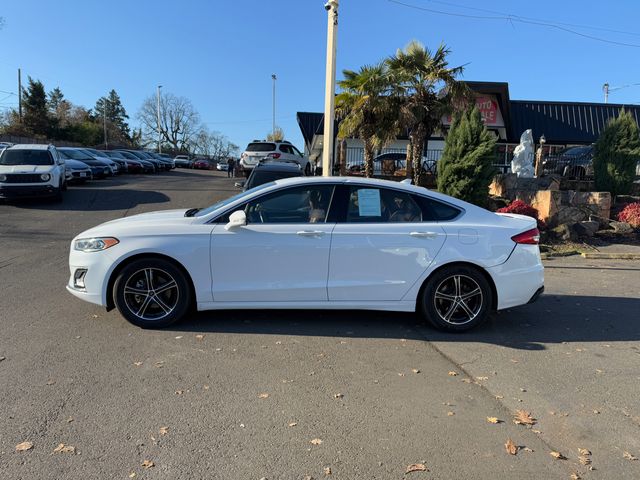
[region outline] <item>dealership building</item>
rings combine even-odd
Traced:
[[[630,112],[640,125],[640,106],[619,104],[522,100],[514,100],[510,99],[508,83],[498,82],[470,82],[465,82],[476,95],[476,104],[488,129],[494,133],[498,140],[498,165],[506,171],[510,163],[513,150],[519,143],[521,134],[528,129],[532,129],[536,145],[543,135],[545,140],[545,152],[554,152],[568,146],[589,145],[595,142],[610,118],[616,118],[622,108]],[[324,114],[315,112],[297,112],[297,120],[305,142],[305,152],[312,161],[321,162],[323,143]],[[430,138],[425,146],[425,156],[434,160],[439,159],[444,145],[443,131],[438,131]],[[347,139],[347,165],[361,163],[363,159],[363,146],[361,140],[355,138]],[[409,140],[400,136],[395,142],[384,149],[382,153],[390,151],[405,151]],[[451,124],[451,117],[442,118],[443,130]],[[335,133],[338,125],[336,121]]]

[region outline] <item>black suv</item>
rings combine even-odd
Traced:
[[[299,163],[294,162],[278,161],[263,159],[253,169],[243,186],[243,190],[248,190],[257,186],[280,179],[286,178],[303,176],[304,173]]]

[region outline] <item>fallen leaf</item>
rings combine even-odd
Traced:
[[[74,446],[66,445],[62,443],[61,443],[54,449],[53,453],[75,453],[75,448]]]
[[[486,417],[487,422],[489,423],[496,424],[501,423],[503,422],[496,417]]]
[[[56,382],[55,381],[50,379],[50,381],[49,379],[46,383],[46,385],[54,385]]]
[[[267,398],[269,397],[269,393],[260,393],[258,396],[258,398],[265,399],[263,398]]]
[[[626,460],[635,461],[639,459],[630,453],[626,451],[623,454],[623,458],[628,459]]]
[[[334,398],[339,399],[344,397],[345,396],[341,393],[336,393],[335,395],[334,393]]]
[[[288,425],[288,427],[293,427],[297,426],[297,422],[290,422]]]
[[[149,460],[144,460],[141,465],[143,467],[146,469],[151,468],[155,466],[154,462]]]
[[[319,445],[323,443],[323,441],[322,440],[318,438],[315,438],[311,440],[310,443],[314,445]]]
[[[128,474],[129,478],[134,478],[136,477],[136,473],[134,472],[130,472],[129,476]]]
[[[0,357],[0,362],[5,360],[6,358],[7,357],[1,356]]]
[[[508,454],[512,455],[516,455],[518,451],[519,447],[509,438],[505,444],[505,448]]]
[[[499,400],[504,398],[504,396],[502,395],[495,395],[495,398]]]
[[[553,457],[560,460],[564,460],[567,458],[559,452],[555,451],[551,451],[550,454]]]
[[[164,436],[164,435],[168,434],[169,427],[160,427],[159,431],[160,435]]]
[[[484,376],[480,376],[475,378],[479,381],[484,381],[489,379],[489,377]]]
[[[133,363],[135,366],[139,366],[143,365],[143,362],[139,361],[137,361]]]
[[[468,384],[472,383],[472,380],[468,378],[464,378],[463,377],[462,382],[466,383],[470,383]]]
[[[195,338],[198,340],[202,340],[204,339],[204,335],[202,334],[199,334],[195,335]]]
[[[536,419],[531,417],[530,413],[524,410],[517,410],[515,415],[514,422],[514,423],[518,424],[529,425],[533,425],[536,423]]]
[[[594,409],[593,412],[595,414],[600,414],[600,411],[596,409]]]
[[[420,472],[424,472],[429,471],[425,465],[421,463],[415,463],[417,464],[412,464],[408,465],[405,473]]]
[[[578,448],[578,451],[580,455],[587,456],[591,455],[591,453],[588,449],[582,448]]]
[[[406,375],[403,373],[398,373],[398,376],[404,377]]]
[[[570,477],[573,480],[581,480],[582,477],[576,472],[575,472],[571,474]]]
[[[74,421],[74,418],[72,417],[68,417],[66,421],[68,422],[66,423],[70,423]]]
[[[158,368],[162,368],[164,367],[164,363],[163,361],[159,361],[155,363],[155,367]]]
[[[330,467],[326,467],[322,470],[324,470],[324,474],[327,475],[327,476],[332,474],[332,471]]]
[[[522,450],[529,453],[533,453],[534,451],[534,450],[528,447],[523,447]]]
[[[16,445],[15,450],[19,452],[25,451],[29,450],[33,448],[33,443],[28,441],[26,441],[20,443]]]
[[[209,390],[210,386],[208,385],[203,385],[203,389],[205,390]]]
[[[92,317],[93,318],[98,318],[98,315],[97,314],[93,314]]]
[[[422,372],[418,369],[414,368],[413,370],[412,368],[412,372],[415,374],[418,374]]]
[[[447,416],[453,416],[456,414],[452,411],[448,411],[447,414]]]
[[[586,456],[580,456],[579,459],[580,464],[584,465],[586,466],[591,464],[592,462],[590,457]]]
[[[185,392],[182,390],[176,390],[175,393],[177,395],[181,395]]]
[[[184,337],[181,335],[177,336],[176,335],[175,339],[181,339]]]
[[[449,371],[448,374],[450,376],[457,376],[458,374],[457,372],[453,371]]]

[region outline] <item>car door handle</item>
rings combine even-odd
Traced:
[[[437,238],[438,234],[437,232],[421,232],[415,231],[409,233],[410,236],[420,238],[426,238],[430,239]]]
[[[325,232],[316,230],[304,230],[296,232],[298,236],[315,237],[324,235]]]

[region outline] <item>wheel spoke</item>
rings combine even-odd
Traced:
[[[153,288],[153,279],[152,274],[153,276],[153,270],[151,269],[145,269],[144,271],[147,289],[152,290]]]
[[[460,297],[463,301],[464,300],[470,299],[470,298],[480,294],[481,293],[481,289],[479,288],[480,287],[476,288],[470,292],[462,294]]]
[[[464,311],[467,315],[469,319],[470,320],[474,318],[476,314],[470,309],[464,301],[465,300],[460,300],[458,303],[458,304]]]
[[[125,294],[144,295],[148,295],[148,289],[142,289],[134,287],[128,286],[128,285],[124,287],[124,292]]]
[[[143,317],[146,310],[150,304],[153,298],[149,295],[147,295],[143,301],[141,305],[136,314],[137,316],[142,317]]]
[[[450,320],[458,306],[458,301],[453,301],[449,309],[445,314],[443,317],[446,322],[450,321]]]
[[[156,303],[165,313],[166,314],[170,313],[173,309],[173,308],[169,306],[157,295],[154,295],[152,299],[154,303]]]
[[[172,280],[168,282],[160,287],[156,288],[155,291],[156,295],[157,295],[166,291],[170,289],[175,288],[177,287],[177,283],[172,278]]]
[[[454,302],[456,298],[455,295],[450,295],[439,291],[435,293],[435,297],[436,299],[445,300],[449,301]]]
[[[456,296],[460,296],[461,294],[461,277],[458,275],[457,275],[453,277],[454,281],[455,290],[455,294]]]

